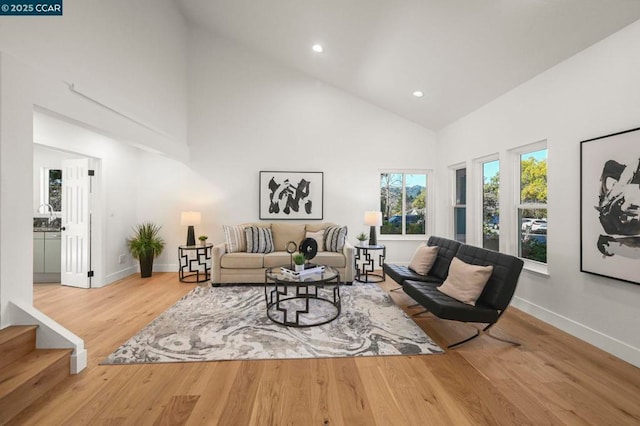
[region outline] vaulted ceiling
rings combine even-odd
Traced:
[[[270,57],[289,67],[296,69],[433,130],[437,130],[462,117],[529,79],[640,18],[640,0],[323,0],[314,2],[303,0],[176,0],[189,21]],[[314,53],[310,47],[318,42],[325,48],[323,53]],[[425,92],[421,99],[411,95],[415,91]]]

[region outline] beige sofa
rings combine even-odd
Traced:
[[[239,226],[257,226],[270,228],[272,232],[275,251],[267,254],[259,253],[236,252],[228,253],[224,242],[213,246],[212,255],[211,281],[213,285],[236,283],[265,283],[265,272],[267,268],[290,265],[290,254],[286,252],[286,246],[289,241],[293,241],[298,244],[305,239],[307,232],[317,232],[335,224],[329,223],[275,223],[264,223],[244,224]],[[353,282],[355,270],[354,247],[346,240],[342,252],[320,251],[325,247],[319,247],[319,251],[311,262],[334,267],[339,271],[341,282],[349,284]]]

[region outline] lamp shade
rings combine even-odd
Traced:
[[[368,226],[381,226],[382,224],[382,213],[378,211],[366,211],[364,217],[364,224]]]
[[[190,211],[186,211],[181,213],[181,224],[184,225],[199,225],[201,222],[201,214],[200,212]]]

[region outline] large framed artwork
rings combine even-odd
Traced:
[[[260,171],[259,196],[260,220],[323,220],[323,172],[296,172],[274,171]]]
[[[581,271],[640,285],[640,127],[622,132],[587,140],[581,142],[581,219]]]

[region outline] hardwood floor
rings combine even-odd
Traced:
[[[89,367],[80,374],[66,379],[44,398],[15,418],[11,424],[30,425],[285,425],[531,425],[551,424],[640,425],[640,370],[598,349],[512,308],[494,329],[496,335],[515,338],[524,344],[518,348],[484,336],[442,355],[345,358],[278,361],[247,361],[111,366],[98,366],[101,360],[190,290],[194,285],[180,283],[174,273],[156,273],[152,279],[143,280],[133,276],[101,289],[84,290],[53,285],[35,285],[35,306],[84,339],[89,353]],[[439,319],[427,314],[416,318],[417,323],[442,346],[470,334],[469,326]],[[420,308],[406,308],[414,302],[401,291],[391,293],[397,304],[411,314]],[[387,289],[394,287],[394,282],[381,284]]]

